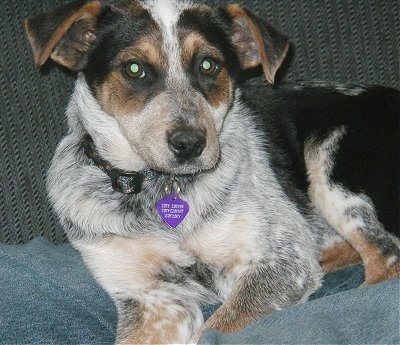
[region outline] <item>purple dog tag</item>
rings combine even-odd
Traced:
[[[159,214],[164,222],[171,228],[176,228],[184,219],[189,211],[189,207],[188,203],[181,199],[175,194],[171,193],[165,198],[157,202],[156,207]]]

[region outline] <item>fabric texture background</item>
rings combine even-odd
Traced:
[[[0,243],[25,243],[37,236],[43,236],[53,243],[62,243],[66,239],[48,203],[45,188],[45,176],[57,143],[66,131],[64,111],[73,87],[74,76],[50,63],[39,71],[34,65],[32,54],[23,29],[23,18],[44,12],[63,2],[59,0],[0,0],[0,163]],[[238,1],[264,18],[289,36],[294,47],[294,54],[285,64],[283,81],[310,80],[332,81],[348,83],[377,84],[399,88],[399,59],[400,17],[398,0],[259,0],[249,1]],[[201,2],[215,5],[223,2],[211,0]]]

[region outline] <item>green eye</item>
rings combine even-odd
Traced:
[[[143,64],[141,64],[137,62],[131,62],[126,65],[125,70],[128,76],[135,79],[140,79],[145,77],[146,75],[146,74],[142,65]]]
[[[207,76],[210,76],[217,72],[219,69],[219,64],[213,59],[209,57],[207,57],[202,59],[199,67],[200,73]]]

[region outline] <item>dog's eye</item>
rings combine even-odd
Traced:
[[[143,64],[141,64],[137,62],[129,62],[125,67],[125,71],[129,77],[136,79],[140,79],[145,77],[147,75],[146,74],[142,65]]]
[[[219,65],[213,58],[207,57],[202,59],[199,67],[200,73],[206,76],[211,76],[216,73],[219,69]]]

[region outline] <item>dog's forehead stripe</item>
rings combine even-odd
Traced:
[[[170,0],[155,0],[144,3],[143,5],[150,13],[153,18],[160,28],[163,38],[162,48],[167,56],[169,68],[168,76],[175,76],[180,75],[182,78],[184,74],[181,61],[181,49],[177,33],[177,25],[180,17],[183,11],[188,8],[189,3],[184,1]]]
[[[179,9],[177,1],[173,0],[154,0],[152,1],[146,2],[143,6],[149,10],[153,17],[166,32],[171,35],[173,26],[177,23],[181,10],[185,6],[179,2]]]

